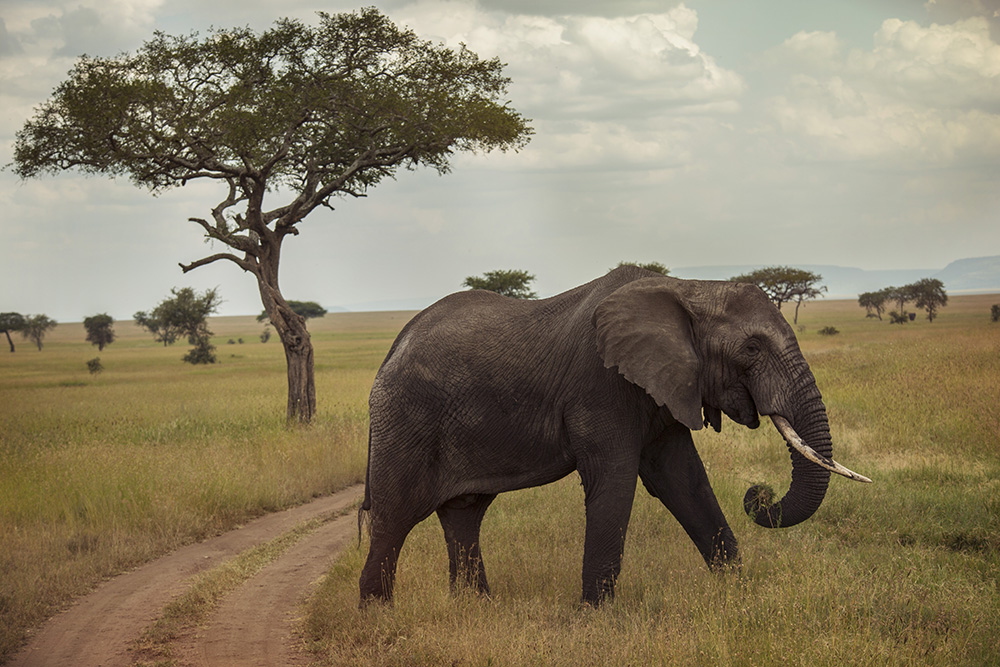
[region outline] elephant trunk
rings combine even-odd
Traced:
[[[811,517],[820,506],[825,496],[831,472],[836,472],[857,481],[870,482],[867,478],[851,471],[832,460],[832,441],[825,409],[818,391],[810,377],[807,400],[800,404],[805,404],[807,409],[796,411],[795,417],[796,427],[783,416],[774,414],[771,419],[789,447],[792,463],[792,482],[786,495],[777,502],[773,502],[773,493],[767,486],[755,485],[748,490],[744,499],[744,510],[759,525],[772,528],[793,526]]]

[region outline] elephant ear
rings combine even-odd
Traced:
[[[695,348],[691,318],[672,288],[669,278],[646,278],[627,284],[604,299],[595,310],[593,320],[597,335],[598,351],[607,368],[615,367],[629,381],[645,389],[659,405],[666,407],[677,420],[692,430],[699,430],[703,425],[701,392],[699,385],[700,360]]]

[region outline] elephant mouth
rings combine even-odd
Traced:
[[[871,479],[854,472],[830,458],[824,456],[807,445],[797,434],[787,419],[779,415],[770,415],[772,422],[778,431],[790,446],[810,461],[829,471],[859,482],[872,483]]]

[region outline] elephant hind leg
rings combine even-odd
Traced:
[[[368,556],[359,580],[360,604],[363,608],[370,602],[379,601],[388,602],[392,600],[396,570],[399,554],[405,540],[412,526],[396,526],[391,530],[381,529],[373,524],[371,532],[371,541]]]
[[[496,496],[488,494],[468,494],[450,500],[437,509],[437,513],[443,529],[448,550],[450,582],[453,592],[457,588],[459,581],[464,579],[465,584],[480,593],[489,595],[490,591],[480,548],[480,529],[485,512]]]

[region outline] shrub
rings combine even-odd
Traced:
[[[907,312],[897,313],[896,311],[892,311],[889,313],[890,317],[890,324],[904,324],[909,321],[909,317]]]
[[[216,362],[216,357],[214,353],[215,347],[210,341],[209,337],[200,337],[194,343],[194,347],[183,357],[183,361],[193,364],[210,364]]]
[[[99,373],[103,370],[103,366],[98,356],[86,362],[88,369],[91,374],[95,374]]]
[[[825,326],[817,332],[822,335],[835,335],[839,333],[839,330],[832,326]]]
[[[993,304],[991,308],[991,322],[1000,322],[1000,304]]]

